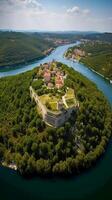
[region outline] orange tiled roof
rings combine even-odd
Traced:
[[[61,88],[63,85],[63,77],[59,76],[57,76],[55,82],[56,87]]]

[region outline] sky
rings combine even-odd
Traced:
[[[108,32],[112,32],[112,0],[0,0],[0,29],[28,30],[47,31],[77,31],[91,31]]]

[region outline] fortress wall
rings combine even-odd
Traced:
[[[47,112],[46,108],[45,107],[41,102],[39,99],[38,95],[37,95],[31,86],[30,87],[30,94],[31,98],[35,100],[36,104],[38,104],[38,105],[42,112],[43,119],[44,119]]]
[[[55,127],[58,127],[64,124],[70,117],[72,113],[75,109],[75,107],[71,108],[70,107],[67,111],[63,111],[59,116],[51,116],[51,115],[47,113],[45,116],[45,121],[49,124]]]
[[[35,100],[36,104],[38,105],[41,110],[42,116],[43,116],[43,120],[48,124],[54,127],[58,127],[64,124],[70,117],[73,111],[77,109],[76,107],[75,109],[75,106],[66,110],[62,111],[59,115],[52,114],[54,115],[50,114],[50,110],[49,112],[46,108],[41,102],[38,96],[32,87],[30,85],[30,94],[31,98]]]

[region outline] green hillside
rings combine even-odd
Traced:
[[[65,81],[65,85],[73,89],[80,105],[78,110],[71,115],[71,119],[65,123],[62,127],[57,128],[53,128],[46,126],[40,115],[34,102],[31,101],[29,87],[32,83],[33,79],[36,75],[39,69],[39,68],[33,70],[13,77],[1,78],[0,81],[0,149],[0,162],[5,164],[7,166],[10,164],[15,164],[21,174],[29,175],[34,173],[43,175],[56,174],[67,175],[80,173],[84,169],[92,166],[101,154],[105,152],[106,145],[111,135],[111,127],[112,123],[111,112],[109,105],[100,91],[98,91],[95,85],[78,73],[64,65],[58,62],[58,67],[62,66],[68,75]]]
[[[83,45],[81,45],[81,49],[82,47],[86,52],[91,54],[90,56],[88,55],[84,58],[81,59],[82,62],[88,66],[92,68],[96,71],[100,73],[106,77],[109,77],[107,78],[112,79],[112,44],[110,43],[94,42],[88,42],[87,44]]]
[[[85,42],[81,44],[80,44],[78,48],[85,51],[85,56],[80,58],[80,61],[86,65],[87,66],[93,69],[99,73],[110,79],[112,79],[112,43],[103,42],[97,41],[87,41],[89,42]],[[74,47],[70,49],[72,50],[72,52],[78,47]]]
[[[0,67],[4,67],[6,66],[19,64],[24,63],[30,61],[34,61],[32,60],[38,59],[44,56],[44,51],[54,46],[54,45],[52,42],[48,41],[43,37],[39,34],[34,34],[11,32],[0,32]]]
[[[106,32],[104,33],[99,33],[87,34],[82,38],[92,40],[94,41],[95,40],[106,42],[108,42],[112,43],[112,33]]]

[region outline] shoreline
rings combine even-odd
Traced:
[[[8,163],[4,161],[6,160],[2,160],[1,165],[10,169],[12,169],[16,171],[17,169],[17,167],[13,159],[10,163],[11,164],[6,164]],[[87,169],[92,167],[94,163],[94,162],[98,161],[96,160],[101,158],[99,157],[102,156],[106,149],[106,146],[107,146],[111,136],[109,136],[109,138],[105,141],[106,143],[106,145],[104,143],[103,149],[104,147],[104,151],[100,153],[97,159],[95,159],[95,161],[93,158],[92,163],[93,163],[92,166],[87,167]],[[86,167],[85,169],[85,166],[83,170],[85,171]],[[19,172],[19,167],[18,170]],[[108,141],[107,142],[107,140],[108,140]],[[73,174],[73,173],[72,172],[72,174]],[[59,174],[59,176],[60,176],[60,175]],[[66,176],[66,175],[65,174],[65,176]],[[68,174],[68,176],[69,176],[69,175]]]
[[[86,167],[80,170],[80,172],[74,173],[74,172],[70,174],[66,175],[68,174],[48,174],[48,176],[39,174],[35,174],[35,175],[34,177],[34,174],[33,174],[29,176],[25,176],[21,174],[19,175],[22,177],[26,177],[26,178],[30,177],[31,179],[35,177],[38,178],[41,178],[43,181],[46,177],[50,178],[51,181],[53,179],[51,178],[64,179],[62,180],[66,179],[65,180],[69,179],[72,180],[72,178],[81,176],[81,175],[89,173],[89,171],[93,170],[104,157],[109,147],[110,144],[111,146],[112,142],[112,136],[110,136],[107,142],[103,152],[99,155],[97,159],[95,160],[94,161],[92,165],[86,168]],[[4,162],[2,162],[1,164],[0,162],[0,167],[5,168],[11,170],[12,170],[15,172],[21,173],[20,172],[17,167],[15,163],[14,165],[13,163],[8,165]]]
[[[43,55],[38,58],[27,60],[29,61],[20,62],[16,64],[12,64],[5,66],[0,66],[0,70],[1,74],[2,72],[6,72],[8,70],[9,71],[13,69],[13,71],[16,67],[20,68],[26,65],[33,64],[38,61],[42,59],[43,59],[51,54],[56,48],[57,47],[52,47],[52,50],[48,53],[45,55]]]
[[[49,51],[46,55],[44,54],[38,58],[30,59],[28,61],[20,62],[16,64],[12,64],[4,66],[0,66],[0,73],[3,73],[7,71],[11,71],[17,68],[15,67],[19,68],[18,69],[23,67],[24,66],[36,63],[38,61],[45,58],[55,51],[56,48],[60,46],[64,46],[66,44],[61,44],[54,47],[51,47],[51,51]],[[68,43],[68,44],[72,44],[70,43],[72,42]]]
[[[12,163],[9,164],[9,165],[5,162],[1,162],[0,165],[0,167],[5,167],[9,169],[11,169],[15,171],[17,171],[18,170],[16,164]]]
[[[79,59],[73,59],[72,57],[70,58],[67,57],[66,54],[68,50],[68,48],[65,52],[63,57],[66,58],[66,59],[71,61],[75,63],[75,62],[79,63],[78,62],[82,64],[86,67],[90,69],[90,70],[94,72],[106,80],[111,84],[112,84],[112,80],[109,78],[100,73],[92,68],[93,67],[88,66],[84,63],[79,60],[81,59],[77,60]]]
[[[98,72],[92,68],[86,65],[82,62],[81,61],[76,59],[69,58],[68,59],[65,54],[67,53],[65,51],[64,58],[66,58],[68,60],[69,60],[75,63],[75,62],[79,63],[78,62],[81,64],[82,64],[89,69],[100,76],[106,80],[111,84],[112,84],[112,80],[107,77],[106,77],[102,74]]]
[[[106,80],[111,84],[112,84],[112,80],[102,74],[98,72],[92,68],[86,65],[82,62],[79,61],[80,63],[84,65],[84,66],[88,68],[92,71],[100,76],[104,79]],[[76,60],[76,62],[77,62],[77,61]]]
[[[89,67],[88,68],[103,78],[108,81],[109,81],[110,84],[112,84],[112,80],[107,77],[106,77],[93,69]]]

